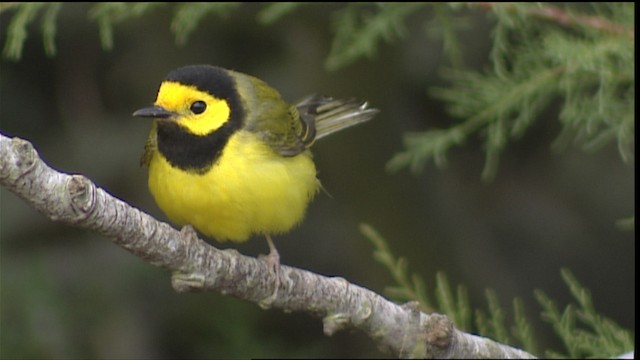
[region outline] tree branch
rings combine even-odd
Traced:
[[[573,14],[559,7],[548,4],[544,4],[536,7],[531,7],[526,10],[527,14],[541,19],[551,21],[566,27],[573,26],[580,26],[613,34],[625,36],[631,40],[635,40],[635,30],[613,22],[601,16],[594,16],[577,14]],[[488,8],[495,6],[500,6],[504,8],[516,10],[516,7],[510,4],[490,2],[477,3],[481,6]]]
[[[29,142],[18,138],[8,138],[0,133],[0,184],[16,194],[52,220],[100,233],[118,245],[152,264],[173,271],[172,284],[176,291],[216,291],[256,303],[265,308],[273,307],[288,311],[304,312],[323,318],[324,334],[329,335],[346,328],[356,328],[367,334],[381,349],[399,357],[510,358],[533,358],[530,354],[479,336],[467,334],[456,329],[445,315],[421,313],[414,302],[400,306],[371,291],[336,277],[331,278],[282,265],[278,283],[265,261],[241,255],[235,250],[219,250],[197,237],[189,226],[180,232],[107,193],[82,175],[71,175],[58,172],[46,165]]]

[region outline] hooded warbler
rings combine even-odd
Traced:
[[[179,68],[170,72],[160,85],[155,103],[151,106],[135,111],[132,116],[154,119],[141,161],[149,170],[148,186],[157,204],[172,222],[180,226],[191,225],[202,233],[219,241],[243,242],[256,233],[265,235],[272,253],[276,251],[269,236],[288,231],[301,221],[308,205],[320,188],[310,148],[314,141],[336,131],[371,119],[379,111],[368,107],[366,102],[354,100],[336,100],[328,97],[311,96],[293,106],[284,101],[277,91],[258,78],[219,67],[207,65],[193,65]]]

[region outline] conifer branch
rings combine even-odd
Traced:
[[[179,231],[107,193],[82,175],[70,175],[53,170],[41,160],[30,142],[17,138],[8,138],[0,133],[0,184],[15,193],[37,210],[53,220],[99,233],[130,252],[152,264],[169,270],[173,273],[172,284],[176,291],[215,291],[257,303],[264,308],[277,308],[287,311],[305,312],[322,318],[326,336],[347,328],[359,329],[371,337],[380,348],[398,357],[511,358],[533,358],[530,354],[488,339],[458,331],[445,315],[421,313],[415,302],[400,306],[371,291],[336,277],[331,278],[283,265],[280,272],[279,286],[274,290],[275,278],[265,261],[241,255],[237,251],[216,249],[187,230]]]
[[[620,24],[614,23],[603,17],[577,14],[572,14],[561,8],[548,4],[544,4],[541,6],[534,6],[527,8],[526,13],[531,16],[546,20],[552,21],[563,26],[580,26],[606,32],[617,35],[622,35],[627,37],[632,40],[636,39],[634,29],[626,27]],[[507,7],[516,10],[515,6],[511,4],[489,2],[480,3],[481,5],[488,8],[496,6]]]
[[[626,36],[633,40],[635,37],[634,29],[629,29],[619,24],[614,23],[604,18],[596,16],[578,15],[572,15],[560,8],[550,5],[546,5],[543,7],[537,8],[533,8],[530,10],[530,14],[540,18],[554,21],[561,25],[568,26],[577,25],[607,32]]]

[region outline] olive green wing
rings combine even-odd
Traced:
[[[283,156],[294,156],[308,149],[315,141],[338,131],[370,120],[379,110],[368,107],[367,103],[356,99],[338,100],[328,97],[314,95],[306,98],[294,106],[290,106],[287,113],[279,115],[279,121],[288,126],[282,128],[283,132],[276,134],[272,133],[268,140],[273,147]]]
[[[316,140],[343,129],[369,120],[380,111],[368,107],[367,103],[353,99],[341,100],[316,95],[310,96],[292,106],[283,101],[279,93],[259,79],[246,75],[235,73],[237,87],[245,106],[246,120],[245,129],[257,134],[275,150],[284,156],[294,156],[308,149]]]
[[[295,107],[292,107],[282,99],[279,93],[261,80],[254,77],[232,71],[233,76],[236,81],[236,89],[243,104],[244,116],[243,130],[255,134],[277,152],[284,156],[292,156],[304,151],[306,147],[303,141],[304,135],[304,126]]]

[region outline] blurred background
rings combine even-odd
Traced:
[[[321,193],[312,204],[301,227],[275,239],[283,263],[330,276],[339,276],[380,293],[393,282],[388,272],[372,258],[373,246],[357,229],[365,221],[385,236],[394,254],[408,258],[410,271],[421,275],[432,292],[436,272],[445,271],[452,285],[466,285],[474,308],[485,308],[484,289],[493,288],[509,314],[513,297],[522,297],[541,347],[563,350],[548,324],[539,321],[540,307],[533,297],[533,289],[542,289],[562,307],[573,301],[559,271],[567,266],[592,293],[596,310],[635,332],[635,244],[633,231],[620,231],[614,223],[635,213],[634,165],[623,164],[614,144],[592,154],[573,148],[558,154],[549,150],[560,129],[553,110],[520,140],[509,144],[494,181],[485,185],[480,179],[484,158],[481,140],[476,138],[448,153],[448,167],[439,170],[430,163],[422,173],[387,172],[384,165],[401,149],[403,133],[451,126],[456,120],[447,116],[444,105],[428,96],[429,86],[446,86],[437,74],[446,63],[440,39],[428,36],[423,22],[434,15],[427,9],[409,18],[404,39],[380,45],[378,54],[331,73],[323,66],[332,44],[332,20],[341,5],[326,4],[303,7],[272,25],[263,25],[255,19],[263,5],[243,5],[223,16],[207,15],[184,45],[177,45],[170,28],[174,9],[171,5],[159,6],[144,16],[124,21],[114,28],[113,50],[102,49],[98,27],[88,14],[90,4],[64,4],[56,21],[55,56],[45,56],[39,19],[30,26],[21,61],[0,60],[0,133],[30,140],[48,165],[63,172],[84,174],[112,194],[166,222],[146,188],[147,171],[138,164],[151,123],[131,116],[133,111],[153,103],[159,83],[170,70],[186,64],[213,64],[257,76],[279,90],[284,98],[292,102],[312,93],[366,99],[382,112],[372,121],[320,140],[313,148],[320,179],[330,196]],[[0,332],[1,358],[69,358],[384,357],[367,337],[358,332],[341,332],[330,338],[323,335],[321,320],[305,314],[287,314],[217,294],[177,294],[171,289],[169,273],[148,264],[96,234],[51,222],[5,189],[0,189]],[[466,65],[480,69],[489,67],[491,16],[477,9],[468,13],[469,28],[460,34]],[[244,244],[222,245],[252,256],[268,252],[265,240],[257,238]],[[0,13],[0,44],[5,44],[11,10]]]

